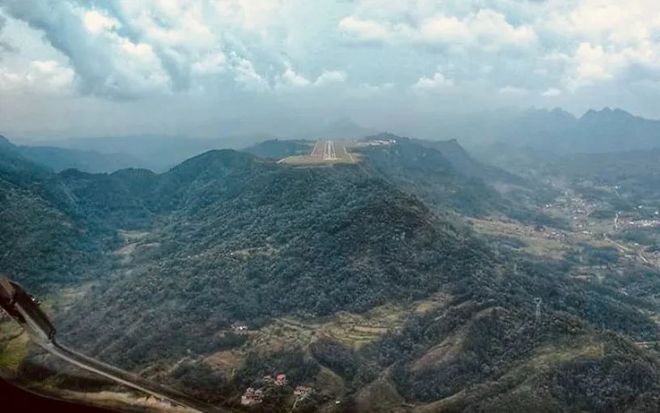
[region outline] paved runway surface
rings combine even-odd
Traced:
[[[281,160],[280,162],[289,164],[298,165],[332,164],[339,163],[356,163],[356,158],[348,151],[346,142],[342,141],[328,140],[320,140],[316,142],[309,155],[297,156],[292,156]]]

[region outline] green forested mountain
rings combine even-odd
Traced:
[[[475,160],[455,141],[428,141],[405,138],[390,134],[384,134],[373,137],[379,139],[396,139],[396,145],[388,146],[369,146],[360,150],[370,168],[397,187],[419,198],[439,211],[451,210],[463,215],[482,216],[489,214],[502,214],[526,222],[560,227],[565,225],[561,220],[553,219],[529,207],[530,202],[542,201],[551,195],[551,191],[540,185],[534,186],[524,179],[498,168]]]
[[[85,265],[94,262],[95,257],[101,254],[100,243],[108,233],[98,232],[88,226],[84,217],[80,215],[68,189],[57,176],[44,167],[27,160],[7,141],[0,136],[0,235],[0,268],[3,273],[11,274],[15,279],[28,282],[31,287],[44,291],[44,284],[59,284],[81,279],[85,277]]]
[[[232,150],[209,151],[160,174],[134,168],[101,175],[69,170],[55,174],[26,160],[6,145],[0,148],[0,189],[4,256],[0,257],[4,269],[30,289],[56,298],[61,288],[85,284],[78,296],[55,313],[61,340],[95,357],[169,383],[210,401],[238,407],[241,393],[267,375],[285,371],[292,387],[303,383],[316,390],[301,406],[309,411],[528,411],[542,404],[552,411],[647,411],[660,408],[660,365],[656,353],[632,343],[657,341],[658,328],[652,318],[658,305],[649,290],[659,273],[647,267],[630,267],[645,288],[614,272],[605,283],[590,283],[570,276],[581,260],[535,255],[507,247],[472,230],[462,217],[509,213],[512,208],[492,185],[474,174],[463,173],[449,153],[402,138],[392,145],[363,147],[358,164],[298,168]],[[268,390],[264,411],[290,411],[287,389]],[[245,323],[250,331],[237,334],[234,323]]]
[[[496,210],[503,207],[505,202],[497,191],[479,178],[458,170],[442,152],[410,140],[392,135],[381,135],[380,138],[393,138],[397,139],[397,145],[368,147],[362,151],[370,166],[397,186],[413,193],[426,201],[444,208],[449,208],[473,214]]]
[[[152,208],[161,215],[153,232],[145,237],[144,243],[157,243],[145,261],[135,267],[144,275],[115,279],[100,296],[87,302],[93,307],[102,302],[103,311],[83,310],[84,320],[67,319],[87,336],[99,338],[97,352],[118,338],[102,332],[106,329],[120,330],[141,321],[121,316],[112,298],[122,296],[122,304],[146,311],[156,302],[180,303],[163,309],[163,318],[195,334],[228,326],[232,321],[249,319],[260,325],[267,317],[291,313],[327,315],[340,310],[363,311],[389,300],[409,300],[419,298],[437,290],[450,279],[463,276],[484,265],[488,254],[480,244],[464,231],[431,213],[425,205],[356,167],[321,169],[283,168],[237,152],[219,150],[191,159],[161,177],[148,198],[159,201]],[[164,339],[170,329],[164,328],[153,332]]]
[[[439,152],[450,162],[454,169],[465,176],[478,178],[492,184],[506,185],[523,187],[527,187],[531,184],[518,176],[508,173],[501,169],[478,161],[471,157],[463,147],[454,139],[446,141],[430,141],[418,139],[414,139],[410,141],[421,146],[433,149]]]

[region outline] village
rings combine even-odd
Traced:
[[[258,384],[259,387],[248,387],[243,394],[241,398],[241,405],[246,406],[254,406],[263,403],[264,399],[269,392],[280,391],[287,393],[292,390],[287,381],[286,373],[278,373],[277,374],[264,376]],[[294,399],[291,411],[294,411],[299,402],[308,398],[312,394],[314,390],[311,386],[301,385],[297,385],[293,390],[292,394]]]
[[[341,313],[331,319],[304,319],[284,318],[275,320],[267,326],[255,329],[245,321],[234,321],[230,326],[231,333],[247,337],[250,343],[245,345],[251,349],[268,353],[277,349],[289,348],[298,345],[306,346],[322,337],[330,337],[340,341],[350,348],[358,348],[376,339],[389,331],[396,331],[405,316],[405,309],[392,305],[386,305],[375,308],[364,314]],[[326,388],[318,389],[309,383],[297,383],[292,381],[287,371],[274,371],[257,379],[244,389],[239,404],[249,409],[266,408],[270,400],[277,398],[284,398],[290,406],[290,411],[303,410],[306,401],[321,399],[334,407],[341,405],[341,392],[330,391]],[[412,311],[424,312],[443,304],[447,301],[444,296],[434,296],[430,299],[417,303],[411,307]],[[240,365],[240,350],[231,357],[227,352],[218,355],[210,362],[217,367],[226,368],[226,364],[218,361],[223,357],[235,359],[233,366]],[[332,382],[335,378],[333,373],[326,372]]]

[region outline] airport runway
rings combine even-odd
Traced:
[[[348,151],[346,141],[325,139],[316,141],[310,153],[306,155],[291,156],[280,160],[278,163],[284,163],[292,165],[314,165],[352,163],[356,163],[356,158]]]

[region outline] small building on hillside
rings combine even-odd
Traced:
[[[249,386],[244,393],[241,398],[241,404],[245,406],[250,406],[262,403],[263,399],[263,391],[260,389],[255,389]]]
[[[234,332],[241,333],[247,332],[249,330],[247,324],[242,322],[234,322],[231,326],[231,328]]]
[[[300,399],[303,399],[307,397],[313,392],[313,388],[309,386],[299,385],[294,389],[294,395]]]
[[[285,374],[280,373],[276,375],[276,376],[274,384],[277,386],[283,386],[287,384],[287,379]]]

